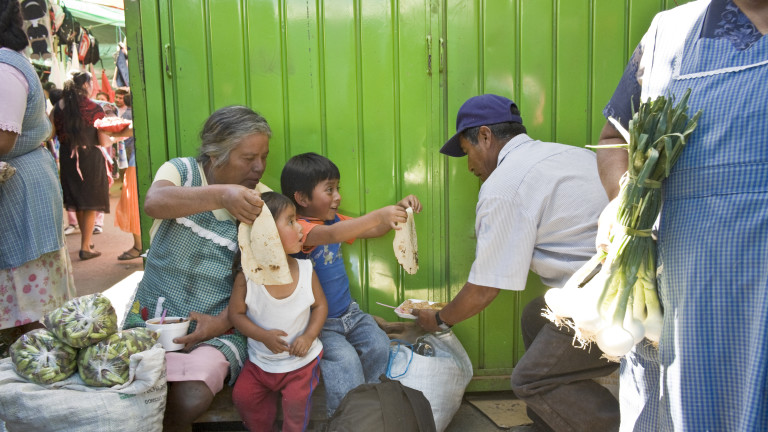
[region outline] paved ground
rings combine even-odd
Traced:
[[[102,256],[86,261],[81,261],[78,256],[80,240],[80,232],[67,236],[67,241],[74,272],[74,277],[78,295],[85,295],[103,291],[120,281],[135,271],[143,270],[142,258],[128,261],[118,261],[117,257],[132,246],[132,237],[130,233],[125,233],[114,225],[114,214],[105,214],[104,233],[92,236],[96,251],[102,252]],[[525,427],[500,428],[488,417],[483,412],[464,400],[446,432],[492,432],[503,431],[522,432],[529,429]],[[113,213],[119,199],[121,183],[117,180],[110,190],[111,209]],[[502,392],[498,394],[499,399],[511,399],[515,396],[510,392]]]
[[[78,257],[80,241],[80,235],[79,231],[66,237],[73,267],[75,283],[78,295],[85,295],[103,291],[137,270],[143,270],[142,258],[128,261],[120,261],[116,258],[125,251],[132,247],[133,240],[131,234],[122,231],[114,225],[114,211],[120,196],[121,183],[117,180],[110,189],[110,206],[112,213],[105,215],[103,234],[93,235],[92,239],[96,250],[103,254],[99,257],[82,262]]]

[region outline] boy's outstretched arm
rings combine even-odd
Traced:
[[[278,329],[266,330],[257,325],[250,320],[246,314],[247,308],[245,301],[247,290],[246,278],[242,272],[238,272],[235,278],[228,308],[229,319],[237,330],[247,337],[264,343],[270,351],[276,354],[289,350],[289,347],[283,338],[288,335],[283,331]]]
[[[409,195],[395,205],[388,206],[375,210],[357,218],[341,221],[331,225],[319,225],[313,228],[306,236],[304,246],[307,247],[344,242],[358,238],[378,238],[393,229],[400,229],[399,225],[407,221],[406,207],[412,207],[415,213],[421,212],[422,206],[418,199],[413,195]]]
[[[402,228],[399,224],[407,222],[407,213],[404,211],[410,206],[415,213],[420,213],[422,209],[421,203],[415,195],[408,195],[400,201],[394,206],[389,206],[378,210],[390,209],[390,212],[394,211],[394,215],[390,213],[394,218],[390,220],[390,224],[381,224],[358,236],[358,238],[376,238],[385,234],[391,229],[398,230]],[[389,208],[394,207],[394,209]]]
[[[376,237],[382,235],[395,227],[395,223],[400,222],[405,222],[407,214],[403,208],[395,205],[378,209],[359,217],[345,220],[329,225],[318,225],[312,228],[306,236],[304,243],[304,248],[329,244],[340,243],[352,240],[356,238],[367,238]],[[371,233],[380,233],[377,235],[371,235]]]
[[[319,335],[326,321],[328,310],[327,302],[323,291],[315,272],[313,270],[312,277],[312,287],[313,295],[315,300],[314,304],[310,306],[311,312],[310,319],[304,333],[296,338],[290,348],[290,354],[296,356],[302,357],[306,355],[313,342]]]

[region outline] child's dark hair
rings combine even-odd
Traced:
[[[272,215],[273,218],[277,218],[284,210],[290,206],[295,206],[289,198],[282,194],[275,192],[265,192],[260,195],[262,199]],[[241,261],[242,259],[239,247],[234,257],[232,266],[233,278],[236,277],[238,272],[242,271],[242,265]],[[237,225],[238,229],[241,222],[238,221]]]
[[[325,180],[336,180],[340,179],[340,173],[337,166],[329,159],[316,153],[310,152],[294,156],[288,160],[283,168],[281,175],[281,187],[282,193],[290,199],[297,208],[298,204],[295,200],[295,192],[304,193],[307,197],[311,199],[312,192],[316,185]]]
[[[287,207],[296,205],[288,197],[280,193],[274,192],[264,192],[261,196],[262,199],[274,218],[277,218]]]

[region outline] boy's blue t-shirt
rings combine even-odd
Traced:
[[[298,259],[309,259],[312,263],[327,300],[328,308],[328,318],[337,318],[343,315],[348,309],[352,301],[349,285],[349,279],[343,262],[340,243],[325,245],[319,245],[307,253],[302,252],[290,255]],[[305,227],[319,224],[321,221],[299,218],[299,222]],[[342,220],[337,213],[333,220],[323,221],[324,225],[331,225]],[[310,231],[305,229],[306,234]]]

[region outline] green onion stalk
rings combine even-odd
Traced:
[[[571,281],[555,295],[547,294],[547,301],[555,316],[570,316],[569,325],[574,327],[581,347],[595,341],[608,358],[618,359],[630,351],[633,346],[646,338],[657,345],[660,337],[663,313],[656,288],[656,245],[651,231],[661,209],[661,182],[669,176],[672,167],[679,157],[690,135],[696,127],[702,111],[689,118],[687,102],[690,95],[690,88],[676,106],[673,99],[661,96],[641,104],[630,122],[628,132],[614,119],[609,119],[624,137],[627,144],[590,146],[596,148],[626,148],[628,152],[628,170],[622,178],[615,221],[611,234],[607,257],[601,251],[584,266],[593,266],[596,260],[606,257],[599,274],[585,286],[575,289]],[[568,305],[571,310],[563,309],[562,305]],[[584,268],[576,274],[584,274]]]

